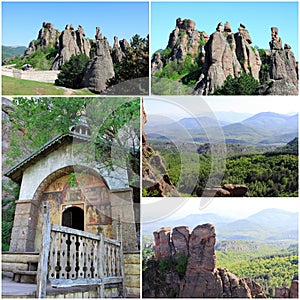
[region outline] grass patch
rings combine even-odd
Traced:
[[[93,93],[86,89],[73,90],[55,86],[54,83],[47,83],[35,81],[20,79],[15,78],[2,75],[2,95],[94,95]]]

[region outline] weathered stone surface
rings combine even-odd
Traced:
[[[180,17],[176,21],[176,28],[172,32],[169,37],[168,45],[167,48],[170,49],[171,53],[170,57],[170,61],[180,60],[185,58],[188,53],[194,55],[198,55],[199,49],[200,36],[200,32],[195,29],[196,24],[193,20],[187,19],[182,20]],[[163,63],[167,64],[167,61]]]
[[[234,36],[236,44],[236,49],[235,49],[237,57],[243,68],[244,72],[248,74],[251,73],[252,76],[257,80],[259,80],[259,73],[261,66],[261,61],[258,50],[255,48],[251,46],[252,42],[252,40],[249,34],[248,30],[246,30],[245,26],[241,24],[237,32]]]
[[[213,271],[216,266],[216,258],[214,250],[215,240],[216,235],[214,226],[211,224],[206,224],[202,225],[199,225],[192,231],[189,242],[189,255],[190,253],[189,264],[192,270],[195,266],[200,267],[208,271]],[[198,254],[201,253],[201,256]]]
[[[74,55],[84,54],[88,56],[90,55],[90,50],[91,46],[87,38],[85,38],[85,34],[83,29],[81,25],[79,25],[78,30],[74,30],[73,25],[70,25],[68,30],[68,25],[66,25],[66,29],[63,31],[59,37],[59,48],[58,53],[52,64],[51,70],[59,70],[64,63],[70,60],[71,56]]]
[[[266,298],[266,296],[264,292],[262,287],[254,281],[249,278],[244,278],[244,280],[249,288],[251,293],[252,298]]]
[[[54,25],[52,23],[46,22],[42,22],[42,27],[39,31],[37,39],[37,42],[33,41],[31,41],[26,51],[25,52],[25,56],[34,53],[38,48],[42,47],[46,47],[50,45],[51,44],[54,46],[56,46],[58,42],[58,37],[60,33],[59,30],[54,29]]]
[[[270,42],[270,67],[269,71],[270,81],[269,83],[259,87],[256,93],[259,95],[298,95],[298,69],[296,60],[294,55],[289,45],[285,44],[284,49],[282,47],[282,42],[278,34],[278,27],[271,27],[271,36],[272,40]]]
[[[224,32],[228,32],[226,33],[232,32],[231,27],[228,21],[227,20],[224,26]]]
[[[249,191],[247,186],[238,184],[225,184],[222,188],[230,192],[230,196],[235,197],[240,197],[247,196]]]
[[[298,295],[298,290],[299,292],[298,285],[298,280],[293,280],[291,284],[290,291],[290,298],[299,298]]]
[[[171,232],[171,228],[169,227],[165,227],[158,230],[153,233],[154,237],[155,247],[155,255],[157,259],[159,259],[172,256],[171,255],[171,242],[170,238]]]
[[[221,87],[228,75],[235,77],[240,75],[242,69],[234,50],[236,48],[234,39],[231,34],[227,32],[223,33],[224,32],[219,31],[221,24],[219,22],[216,32],[211,35],[209,40],[205,46],[205,62],[199,79],[194,88],[197,94],[202,94],[207,95],[213,93],[217,87]]]
[[[28,47],[25,51],[25,56],[28,56],[32,54],[36,51],[37,48],[34,41],[31,41]]]
[[[114,71],[112,58],[110,54],[110,47],[108,41],[106,37],[100,39],[101,34],[97,26],[96,33],[96,50],[93,58],[89,62],[86,68],[84,76],[85,86],[90,90],[95,93],[99,93],[103,91],[107,88],[108,84],[107,83],[109,79],[113,78],[115,74]]]
[[[122,62],[121,61],[125,56],[125,52],[124,54],[122,50],[119,46],[119,44],[118,37],[114,36],[114,43],[111,52],[111,54],[113,62],[114,63]]]
[[[163,68],[164,65],[161,54],[160,52],[155,52],[151,61],[151,70],[152,76]]]
[[[276,27],[271,27],[271,40],[269,44],[270,45],[270,49],[273,50],[282,50],[282,43],[281,39],[278,34],[278,28]]]
[[[237,33],[233,34],[229,22],[226,22],[223,30],[221,21],[216,28],[216,32],[211,35],[209,40],[205,46],[205,52],[206,54],[203,69],[198,81],[194,88],[197,94],[203,94],[205,95],[212,94],[216,88],[222,86],[226,78],[230,75],[233,77],[239,77],[242,71],[249,73],[257,80],[259,80],[259,73],[261,66],[261,62],[258,50],[251,46],[252,41],[248,31],[243,24],[240,24]]]
[[[189,227],[185,226],[181,226],[179,227],[175,227],[172,232],[172,238],[174,253],[180,253],[186,256],[188,255],[189,243],[189,238],[190,234]]]
[[[289,298],[289,288],[285,287],[276,287],[275,290],[275,298]]]
[[[293,279],[291,283],[291,284],[290,288],[281,286],[275,288],[275,298],[298,298],[298,279]]]

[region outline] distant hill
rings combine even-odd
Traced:
[[[272,132],[276,132],[278,130],[292,130],[298,126],[298,115],[296,114],[292,116],[288,115],[286,115],[270,112],[263,112],[258,114],[257,114],[241,122],[243,124],[245,124],[251,126],[255,128],[261,128],[265,130],[268,130]]]
[[[221,216],[217,214],[193,214],[177,220],[160,221],[161,222],[147,224],[143,225],[143,234],[150,234],[154,231],[162,227],[171,227],[173,228],[180,225],[189,226],[191,230],[199,224],[211,223],[215,226],[218,238],[218,240],[246,240],[259,241],[294,240],[298,240],[298,213],[291,212],[279,209],[272,208],[263,210],[244,219],[239,219],[235,220],[231,218]]]
[[[2,46],[2,59],[8,58],[20,55],[23,55],[27,47],[23,46]]]
[[[229,124],[226,122],[207,117],[183,118],[177,122],[169,123],[156,122],[155,119],[149,121],[145,127],[146,133],[153,139],[164,139],[167,137],[172,140],[188,142],[196,141],[201,143],[212,142],[220,142],[224,139],[226,143],[231,143],[255,145],[270,144],[283,144],[287,143],[298,136],[298,113],[291,116],[268,112],[262,112],[244,120],[241,122]]]

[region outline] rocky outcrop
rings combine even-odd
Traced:
[[[248,197],[249,195],[249,190],[247,186],[239,184],[225,184],[221,187],[210,188],[206,188],[203,192],[201,196],[204,197]]]
[[[257,81],[259,78],[259,74],[261,62],[258,50],[251,46],[252,40],[248,31],[243,24],[239,25],[238,32],[234,34],[231,29],[229,22],[225,22],[224,28],[222,22],[220,22],[217,26],[216,30],[210,37],[205,46],[205,59],[201,74],[194,88],[194,93],[196,94],[207,95],[212,94],[217,87],[221,87],[228,76],[239,77],[241,72],[250,73]]]
[[[153,75],[158,71],[165,65],[171,61],[179,61],[184,60],[187,54],[193,55],[194,59],[200,58],[205,55],[202,53],[204,49],[202,44],[208,40],[209,36],[205,32],[201,32],[195,29],[196,23],[192,20],[188,19],[184,19],[178,18],[176,21],[176,26],[174,30],[170,33],[168,43],[166,50],[169,54],[165,57],[163,59],[160,52],[154,53],[151,62],[152,67],[151,71]]]
[[[148,194],[152,196],[162,197],[167,196],[179,196],[179,194],[176,190],[170,179],[166,169],[163,163],[162,159],[158,153],[153,150],[153,148],[147,145],[145,132],[143,130],[142,135],[142,187],[147,190]],[[142,110],[142,129],[147,121],[145,111],[143,105]]]
[[[60,34],[60,30],[54,29],[54,25],[51,23],[47,22],[43,22],[42,27],[39,31],[38,36],[36,41],[31,41],[28,47],[25,52],[25,56],[30,55],[35,52],[38,48],[43,47],[47,47],[51,44],[56,47],[58,43],[58,38]]]
[[[271,40],[269,44],[271,50],[269,54],[270,56],[270,67],[269,71],[270,81],[269,83],[262,86],[257,90],[257,94],[262,95],[298,95],[298,73],[297,71],[298,67],[293,53],[290,46],[286,43],[282,48],[282,41],[278,34],[278,27],[271,27]]]
[[[251,47],[252,41],[248,31],[243,24],[240,24],[239,29],[238,27],[238,32],[234,34],[234,37],[236,45],[235,51],[238,59],[242,66],[245,73],[250,74],[255,78],[253,79],[259,80],[259,74],[261,66],[261,61],[258,50],[252,46]]]
[[[71,56],[74,55],[84,54],[88,56],[90,55],[90,50],[91,46],[89,40],[85,37],[85,33],[81,25],[79,25],[77,30],[75,30],[73,24],[67,25],[60,35],[59,38],[58,53],[52,64],[51,70],[59,70],[64,63],[70,60]]]
[[[113,61],[110,52],[110,47],[107,38],[102,36],[101,32],[99,27],[96,28],[95,43],[95,52],[93,56],[89,62],[86,68],[84,76],[85,86],[90,90],[95,93],[99,93],[106,89],[108,85],[107,83],[109,79],[113,78],[115,74],[114,72]]]
[[[159,259],[172,256],[171,250],[170,252],[171,247],[170,243],[171,239],[170,240],[171,228],[169,227],[165,227],[158,230],[153,233],[154,237],[155,245],[155,256],[158,260]]]
[[[232,34],[230,34],[226,37],[222,32],[217,30],[216,32],[211,35],[209,40],[205,46],[205,62],[199,79],[194,88],[198,94],[202,94],[207,95],[213,93],[216,88],[222,86],[226,78],[230,75],[234,77],[239,76],[242,69],[237,59],[235,52],[232,50],[228,41],[229,39],[234,46],[235,44],[233,37],[232,39]]]
[[[115,36],[114,39],[114,44],[111,51],[111,55],[113,62],[114,63],[118,63],[122,61],[126,56],[126,50],[129,46],[129,43],[124,39],[120,41],[118,41],[118,37]]]
[[[290,288],[286,287],[276,287],[275,292],[275,298],[298,298],[298,279],[294,279],[291,283],[291,284]]]
[[[171,235],[171,228],[163,228],[154,232],[156,264],[146,270],[143,275],[143,297],[151,297],[212,298],[253,298],[255,297],[266,298],[260,285],[248,278],[241,279],[226,269],[222,268],[216,268],[216,257],[214,248],[216,239],[215,227],[211,224],[198,225],[190,234],[188,227],[183,226],[174,228]],[[172,265],[175,263],[178,252],[187,258],[186,269],[178,273]],[[159,263],[161,259],[167,259],[169,262],[169,270],[163,269],[164,273],[160,272],[162,264]]]
[[[170,35],[167,48],[172,50],[171,56],[171,60],[179,60],[186,56],[188,52],[193,55],[197,54],[199,50],[200,32],[195,29],[196,23],[189,19],[184,19],[178,18],[176,21],[176,27]]]
[[[153,55],[151,62],[151,71],[152,75],[153,75],[159,71],[164,67],[164,61],[160,52],[155,52]]]

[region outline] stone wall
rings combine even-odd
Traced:
[[[13,77],[19,79],[29,80],[41,82],[54,83],[60,71],[38,71],[32,70],[24,71],[15,69],[10,67],[4,67],[6,66],[2,67],[2,75]]]
[[[140,252],[138,251],[128,251],[124,252],[124,266],[125,280],[126,292],[126,296],[132,298],[140,298]]]

